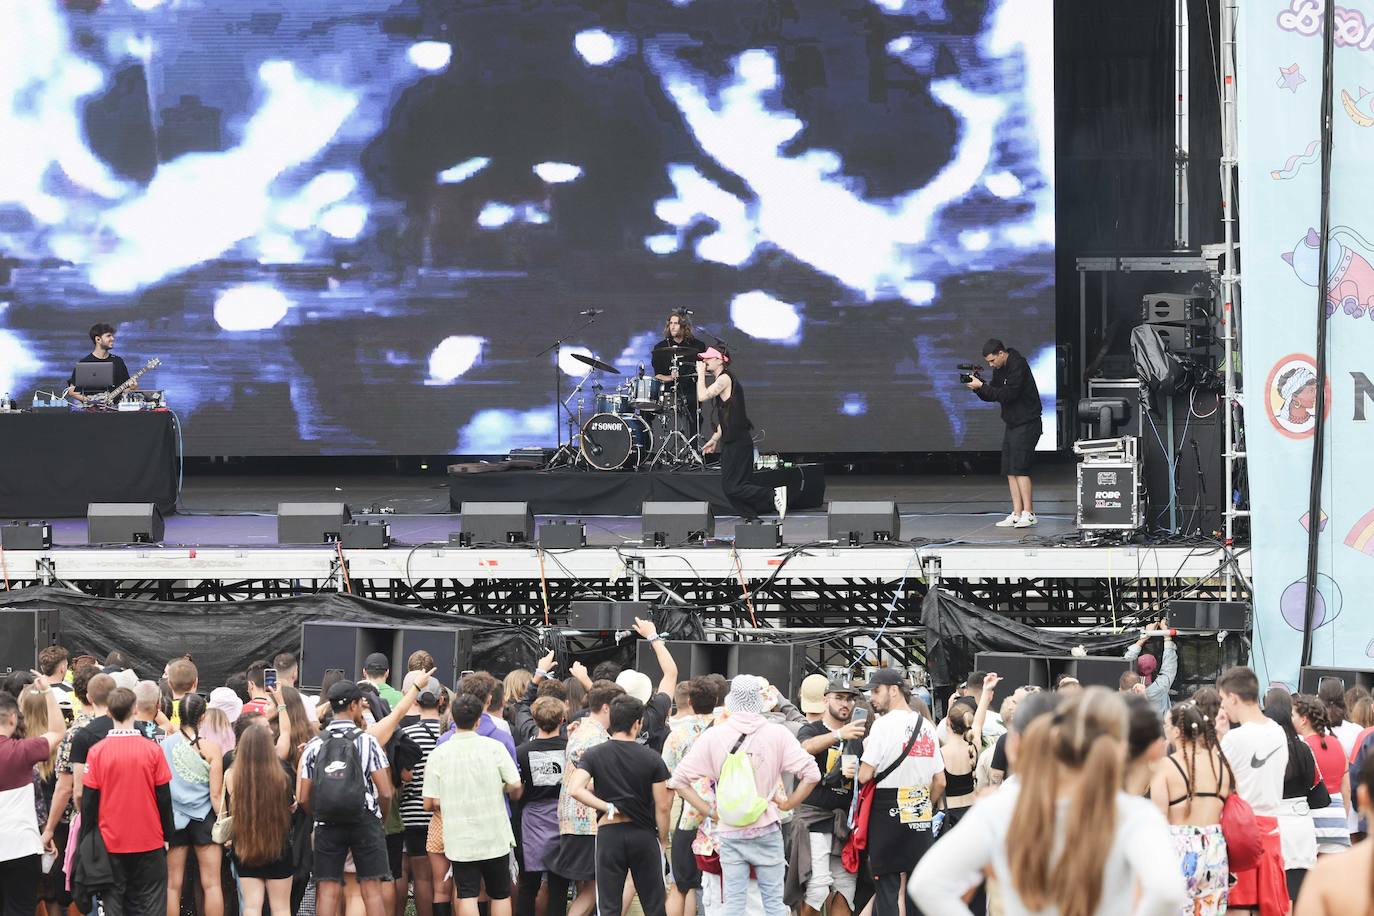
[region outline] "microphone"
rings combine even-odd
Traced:
[[[604,309],[590,308],[592,309],[586,309],[579,312],[580,315],[586,317],[593,317],[604,312]]]

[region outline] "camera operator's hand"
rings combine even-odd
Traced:
[[[970,381],[965,384],[965,387],[971,390],[977,390],[984,386],[984,382],[975,374]]]

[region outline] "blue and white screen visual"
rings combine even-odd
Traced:
[[[61,383],[89,347],[86,328],[102,320],[118,326],[117,350],[134,370],[155,355],[163,361],[142,385],[163,390],[182,421],[188,455],[489,454],[556,441],[555,392],[589,417],[594,384],[608,389],[646,365],[671,309],[690,309],[699,339],[728,344],[764,451],[943,451],[999,448],[998,413],[958,384],[956,364],[980,361],[982,341],[997,336],[1030,358],[1046,407],[1046,446],[1054,439],[1054,113],[1052,0],[25,0],[0,5],[0,390],[20,400]],[[625,373],[594,375],[572,353],[593,354]]]

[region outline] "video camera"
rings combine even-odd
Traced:
[[[978,376],[982,367],[976,364],[959,364],[957,368],[961,371],[959,377],[961,384],[967,384],[973,380],[973,378]]]

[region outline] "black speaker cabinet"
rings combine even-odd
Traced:
[[[763,677],[787,698],[794,699],[804,673],[804,649],[799,644],[760,643],[734,643],[729,677],[739,674],[753,674]]]
[[[387,656],[391,663],[390,684],[398,689],[402,686],[410,654],[419,649],[427,650],[435,660],[436,676],[444,686],[452,688],[456,684],[458,672],[471,667],[472,629],[464,627],[413,627],[328,621],[303,623],[301,633],[301,686],[318,690],[327,669],[342,668],[345,679],[356,680],[362,677],[362,665],[368,655],[378,651]]]
[[[804,673],[804,648],[799,645],[767,643],[740,643],[666,640],[665,644],[678,666],[678,681],[715,673],[730,678],[740,674],[753,674],[764,678],[787,698],[794,699]],[[642,639],[636,642],[635,669],[647,675],[656,686],[662,675],[653,646]]]
[[[1099,686],[1115,690],[1119,688],[1121,675],[1132,669],[1131,663],[1120,657],[1097,657],[1093,656],[1077,657],[1049,657],[1051,681],[1055,680],[1063,673],[1074,677],[1084,686]]]
[[[862,544],[886,541],[900,540],[900,518],[895,501],[837,501],[830,503],[828,517],[828,538],[840,540],[842,544]]]
[[[1374,670],[1320,666],[1305,666],[1300,669],[1299,693],[1317,695],[1322,679],[1335,678],[1341,682],[1343,691],[1358,686],[1374,691]]]
[[[715,530],[714,512],[708,502],[673,502],[644,502],[641,509],[643,542],[645,546],[678,546],[690,543],[699,543],[714,536]]]
[[[1248,603],[1238,602],[1187,600],[1174,600],[1169,603],[1167,618],[1169,626],[1183,630],[1194,629],[1198,630],[1243,632],[1247,629]]]
[[[568,625],[570,629],[608,633],[631,629],[635,616],[644,619],[652,619],[652,606],[647,602],[621,601],[572,601],[569,605],[569,614]]]
[[[696,656],[695,646],[708,646],[713,644],[686,641],[664,640],[665,645],[678,668],[678,681],[687,680],[709,672],[696,670],[693,666]],[[649,677],[656,689],[663,673],[656,656],[654,645],[642,639],[636,639],[634,669]]]
[[[277,544],[319,544],[336,542],[342,537],[344,526],[351,521],[351,514],[345,503],[279,503],[277,511]]]
[[[1021,686],[1034,686],[1047,689],[1053,686],[1049,676],[1048,664],[1044,658],[1016,653],[977,653],[974,663],[976,671],[1001,675],[1002,679],[994,694],[992,710],[998,711],[1003,700]]]
[[[59,626],[59,610],[13,609],[0,609],[0,676],[16,671],[29,671],[37,667],[37,654],[47,646],[57,644],[61,637]]]
[[[391,540],[390,523],[383,521],[366,521],[364,522],[351,522],[344,525],[340,535],[342,546],[349,549],[383,549],[389,547]]]
[[[88,544],[160,543],[164,537],[164,523],[161,513],[154,503],[90,503],[88,507]]]
[[[776,549],[782,546],[782,527],[779,522],[769,521],[757,521],[753,522],[741,522],[736,525],[734,531],[736,549]]]
[[[556,521],[538,526],[538,540],[540,547],[546,550],[578,549],[586,546],[586,526],[581,522],[574,524],[563,521]]]
[[[465,546],[482,546],[533,543],[535,534],[534,517],[528,502],[464,502],[461,507],[461,529],[460,542]]]
[[[52,526],[47,522],[38,523],[26,522],[15,522],[0,525],[0,549],[11,550],[43,550],[51,547],[52,539]]]

